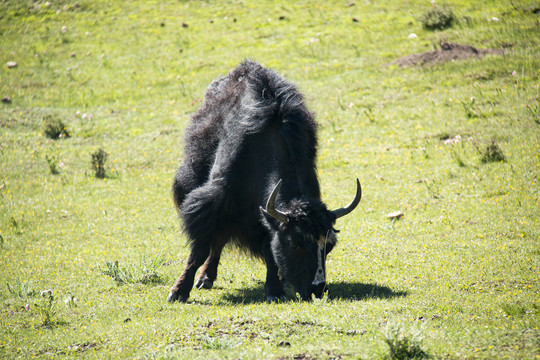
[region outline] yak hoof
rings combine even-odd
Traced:
[[[213,282],[206,276],[203,278],[199,278],[195,284],[195,287],[200,290],[201,289],[211,289],[213,285]]]
[[[176,301],[184,303],[187,302],[187,297],[185,298],[182,296],[180,296],[179,292],[177,292],[171,291],[168,296],[167,299],[168,302],[173,303]]]
[[[266,301],[269,303],[278,303],[286,300],[285,296],[278,296],[280,297],[274,296],[266,296]]]

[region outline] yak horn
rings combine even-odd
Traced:
[[[275,201],[278,193],[281,186],[282,181],[281,178],[274,188],[266,204],[266,208],[264,210],[261,206],[260,208],[264,213],[274,218],[284,224],[287,224],[289,220],[287,214],[279,211],[280,210],[275,209]]]
[[[360,183],[358,179],[356,179],[357,181],[357,188],[355,197],[351,203],[346,206],[342,208],[337,209],[331,212],[335,215],[336,219],[344,216],[348,214],[354,210],[357,206],[361,200],[362,192]]]

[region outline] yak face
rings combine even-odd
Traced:
[[[264,216],[266,224],[272,234],[271,247],[274,259],[279,270],[279,274],[283,282],[291,284],[300,295],[303,300],[310,300],[313,293],[317,298],[321,298],[326,288],[326,275],[325,266],[326,258],[337,242],[336,231],[333,226],[337,218],[347,215],[357,206],[361,198],[361,188],[358,179],[356,195],[353,201],[345,207],[331,211],[318,199],[294,199],[284,206],[284,210],[276,210],[276,200],[281,184],[281,179],[274,188],[269,197],[265,208],[259,208]]]
[[[274,237],[271,245],[274,258],[278,267],[281,280],[285,283],[290,284],[303,300],[310,300],[313,293],[318,299],[322,297],[326,289],[326,269],[325,264],[327,255],[333,248],[337,241],[334,229],[330,228],[325,235],[319,234],[315,237],[313,233],[306,232],[303,228],[290,224],[285,225],[281,225],[279,230],[274,233]]]

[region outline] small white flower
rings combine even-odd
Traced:
[[[411,39],[416,39],[417,37],[418,36],[414,33],[412,33],[408,35],[408,38]]]
[[[67,33],[68,29],[67,26],[63,25],[65,26],[62,26],[61,31],[63,33]]]
[[[52,289],[48,289],[48,290],[41,291],[40,296],[43,297],[47,296],[48,295],[52,295],[53,292]]]
[[[512,71],[512,75],[515,76],[517,75],[517,73],[514,69],[514,71]]]
[[[64,299],[64,302],[67,307],[76,307],[77,305],[77,298],[75,296],[71,295],[68,296],[68,297]]]

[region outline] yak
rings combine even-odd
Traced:
[[[193,287],[210,289],[216,279],[221,254],[225,244],[232,243],[265,261],[267,271],[264,289],[267,302],[277,301],[285,298],[284,286],[289,283],[303,300],[311,300],[313,294],[320,299],[326,290],[326,257],[338,241],[334,227],[336,219],[353,211],[361,200],[361,188],[358,178],[355,198],[348,206],[330,211],[322,201],[316,170],[317,126],[312,113],[307,109],[302,96],[296,87],[277,73],[251,60],[246,60],[225,77],[219,77],[208,86],[203,104],[195,113],[185,132],[185,156],[175,175],[172,188],[174,200],[191,250],[185,269],[170,291],[167,301],[186,302]],[[200,275],[195,283],[196,272],[202,266]]]

